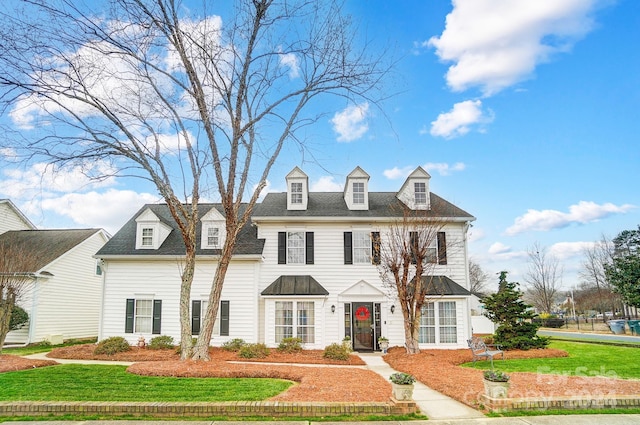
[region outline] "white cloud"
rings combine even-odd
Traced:
[[[13,148],[8,147],[4,148],[0,148],[0,158],[7,161],[13,161],[17,160],[17,155],[18,157],[17,151]]]
[[[511,247],[504,244],[500,242],[495,242],[490,246],[488,251],[493,260],[506,260],[522,258],[526,258],[527,254],[525,251],[514,251]]]
[[[523,215],[516,218],[514,224],[506,230],[506,234],[511,236],[528,231],[548,231],[554,229],[563,228],[575,223],[585,224],[591,222],[616,214],[623,214],[635,208],[635,206],[627,204],[619,206],[609,203],[599,205],[593,202],[581,201],[576,205],[569,206],[569,212],[563,212],[555,210],[538,210],[530,209]]]
[[[401,178],[405,178],[416,168],[412,166],[407,166],[402,168],[395,167],[391,169],[385,170],[384,169],[383,175],[389,179],[393,180]]]
[[[579,257],[583,257],[585,249],[593,247],[597,242],[589,242],[579,241],[577,242],[561,242],[553,244],[549,249],[549,253],[555,257],[560,260],[565,260],[570,258]]]
[[[453,63],[446,75],[448,86],[455,91],[462,91],[472,87],[480,87],[485,95],[490,96],[531,76],[538,64],[548,61],[553,54],[568,51],[577,40],[591,30],[593,23],[590,15],[600,0],[547,0],[525,1],[501,0],[455,0],[453,10],[447,15],[445,31],[438,37],[433,37],[428,41],[442,61]]]
[[[361,104],[349,106],[342,111],[335,114],[331,121],[334,131],[339,134],[337,140],[340,142],[350,142],[361,138],[368,130],[368,124],[366,121],[369,115],[369,105],[367,101]]]
[[[490,113],[483,113],[481,100],[467,100],[454,105],[451,111],[439,115],[435,121],[431,122],[431,127],[430,134],[437,137],[443,137],[449,139],[467,134],[471,130],[471,126],[475,124],[491,122],[493,119]]]
[[[143,204],[160,202],[160,196],[147,193],[139,193],[129,190],[120,190],[110,189],[105,192],[99,193],[94,191],[86,193],[68,193],[56,199],[46,199],[42,201],[42,208],[70,218],[79,225],[104,228],[111,234],[115,233]]]
[[[314,192],[339,192],[343,190],[343,186],[335,181],[333,176],[323,176],[316,182],[312,184],[310,190]]]
[[[280,66],[284,67],[289,68],[289,75],[290,79],[294,79],[299,77],[300,68],[298,59],[295,54],[291,53],[284,54],[280,53],[279,58]]]
[[[466,167],[464,163],[459,162],[452,165],[445,163],[427,163],[422,167],[426,170],[432,172],[438,172],[441,176],[445,176],[449,175],[453,172],[459,171],[463,171]]]

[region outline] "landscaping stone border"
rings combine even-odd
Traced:
[[[271,402],[267,401],[255,402],[244,401],[208,403],[204,402],[192,403],[157,402],[53,402],[47,401],[31,402],[27,401],[13,402],[0,402],[0,417],[15,416],[41,416],[86,415],[121,416],[127,415],[136,416],[181,417],[214,417],[218,416],[233,417],[261,416],[296,417],[356,416],[369,415],[402,415],[420,412],[415,402],[397,402],[391,400],[387,403],[328,403]]]
[[[512,398],[492,398],[483,393],[480,398],[480,402],[488,409],[495,412],[503,412],[517,410],[578,410],[583,409],[636,408],[640,408],[640,396],[604,396],[606,395],[592,397],[578,396],[556,397]]]

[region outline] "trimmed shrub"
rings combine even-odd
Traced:
[[[236,338],[227,341],[223,343],[221,348],[224,350],[228,351],[237,352],[241,350],[246,344],[246,342],[242,339]]]
[[[9,323],[9,331],[21,329],[20,328],[28,322],[29,318],[28,314],[23,308],[19,306],[14,304],[12,310]]]
[[[350,355],[348,350],[343,344],[333,343],[326,347],[324,351],[323,356],[325,358],[336,360],[348,360]]]
[[[278,347],[278,350],[285,353],[293,353],[302,351],[302,339],[295,337],[291,337],[289,338],[283,338]]]
[[[149,349],[157,350],[162,349],[170,349],[174,347],[174,341],[173,337],[166,335],[161,335],[151,339],[148,345]]]
[[[239,357],[244,358],[263,358],[267,357],[270,353],[269,348],[265,344],[261,343],[257,343],[253,344],[246,344],[242,346],[238,353]]]
[[[94,354],[99,354],[112,355],[121,352],[125,352],[131,350],[131,348],[127,341],[122,337],[110,337],[99,342],[94,350]]]

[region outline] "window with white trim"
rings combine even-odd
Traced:
[[[130,298],[126,299],[125,320],[125,333],[138,333],[142,334],[146,333],[157,334],[161,334],[162,300],[144,297],[139,299]]]
[[[438,263],[438,242],[436,238],[431,238],[430,242],[429,240],[429,245],[426,250],[426,255],[425,259],[427,263]]]
[[[300,182],[292,182],[291,185],[291,203],[294,204],[302,204],[303,200],[303,184]]]
[[[134,333],[151,333],[152,329],[153,311],[153,300],[136,300],[135,303],[134,328]]]
[[[141,246],[146,247],[153,247],[154,229],[151,227],[143,227],[142,229]]]
[[[425,344],[453,344],[457,343],[457,305],[456,301],[441,301],[439,302],[430,302],[423,305],[421,313],[419,337],[419,342]]]
[[[305,232],[287,232],[287,264],[305,264]]]
[[[364,183],[362,182],[354,182],[353,185],[353,203],[356,204],[364,204],[365,199],[364,188]]]
[[[415,203],[421,205],[427,204],[426,203],[427,199],[426,198],[426,183],[422,182],[415,182],[414,185],[414,189]]]
[[[275,342],[279,343],[285,338],[297,337],[301,339],[303,343],[315,343],[315,303],[306,301],[275,301]]]
[[[366,231],[352,231],[353,243],[353,263],[371,263],[371,249],[372,245],[371,240],[371,236],[370,232]]]
[[[212,333],[213,336],[229,336],[230,310],[230,302],[223,299],[220,303],[217,313]],[[208,300],[192,300],[191,318],[192,322],[192,335],[199,335],[204,317],[206,313],[208,305]]]
[[[218,227],[208,227],[207,230],[207,246],[214,247],[220,247],[220,228]]]

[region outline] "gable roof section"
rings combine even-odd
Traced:
[[[325,296],[330,293],[311,276],[307,275],[298,275],[286,276],[284,275],[279,277],[270,285],[261,292],[261,295],[266,296]]]
[[[95,254],[95,257],[102,258],[112,256],[185,256],[185,248],[180,231],[166,204],[146,204]],[[173,229],[158,249],[136,249],[136,235],[137,227],[136,218],[147,209],[151,210],[161,221]],[[234,255],[261,255],[265,241],[257,239],[257,229],[249,223],[241,229],[235,249]],[[199,219],[197,228],[196,241],[196,255],[217,255],[222,250],[216,249],[202,249],[200,242],[202,226]],[[201,217],[206,216],[213,207],[224,216],[221,204],[199,204],[198,208]],[[241,205],[242,212],[246,206]]]
[[[310,192],[307,209],[302,211],[294,210],[287,210],[287,193],[268,193],[261,204],[256,205],[253,216],[254,222],[263,219],[292,218],[299,217],[303,219],[311,217],[382,218],[393,218],[402,217],[405,206],[396,196],[396,192],[369,192],[369,210],[349,210],[344,200],[343,192]],[[433,193],[430,193],[431,209],[420,212],[426,217],[471,220],[475,220],[475,217]]]
[[[33,270],[24,270],[25,273],[35,273],[41,270],[58,258],[84,241],[94,234],[101,231],[100,229],[61,229],[59,230],[31,230],[9,231],[0,236],[0,245],[13,247],[33,253],[35,262],[32,264]]]
[[[36,226],[20,211],[10,199],[0,199],[0,204],[4,204],[8,206],[11,210],[13,210],[16,216],[22,221],[23,221],[26,226],[27,227],[34,230],[36,229]]]

